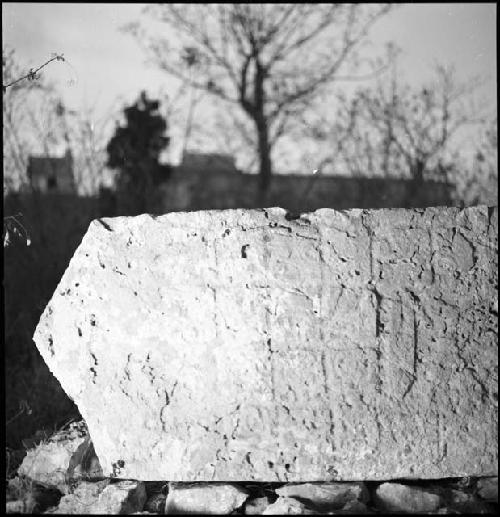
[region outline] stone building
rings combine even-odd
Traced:
[[[74,162],[71,150],[68,148],[62,157],[44,156],[30,156],[28,162],[27,173],[30,185],[33,190],[42,193],[75,194],[76,192],[73,169]]]
[[[181,164],[174,169],[169,181],[162,185],[163,195],[162,212],[213,209],[242,208],[256,208],[262,206],[279,206],[292,211],[310,211],[320,208],[346,209],[351,208],[387,208],[400,207],[404,208],[453,205],[453,184],[441,181],[431,181],[417,182],[411,179],[391,178],[350,177],[327,175],[320,176],[292,174],[274,174],[267,197],[264,203],[259,191],[259,175],[243,173],[237,169],[233,158],[226,155],[197,154],[192,152],[185,155]]]
[[[206,153],[186,151],[183,155],[182,163],[181,164],[182,168],[190,170],[200,170],[215,169],[219,171],[235,172],[237,171],[234,157],[228,154],[222,153]]]

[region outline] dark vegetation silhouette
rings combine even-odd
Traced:
[[[117,191],[123,202],[121,209],[129,215],[135,215],[149,211],[154,211],[157,195],[156,188],[163,182],[167,180],[171,171],[171,167],[160,163],[160,154],[170,144],[170,137],[166,136],[167,122],[158,112],[160,104],[158,100],[149,100],[145,92],[142,92],[137,102],[123,110],[127,124],[117,127],[114,134],[108,143],[106,149],[108,157],[107,164],[110,168],[119,170],[116,185]]]

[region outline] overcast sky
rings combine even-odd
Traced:
[[[57,61],[45,69],[46,77],[57,82],[65,101],[70,108],[79,109],[84,106],[97,106],[97,113],[103,113],[119,100],[128,103],[136,99],[140,90],[145,89],[153,95],[161,89],[169,91],[172,81],[164,73],[147,64],[145,54],[132,37],[119,31],[121,26],[138,18],[145,4],[25,3],[7,3],[2,3],[2,43],[15,49],[18,61],[24,66],[35,67],[47,60],[53,52],[63,53],[71,67]],[[376,24],[370,35],[373,49],[382,51],[386,42],[395,41],[404,51],[400,68],[411,83],[419,83],[429,77],[435,61],[456,65],[460,77],[465,78],[479,74],[488,80],[481,92],[496,110],[496,7],[495,3],[443,4],[412,4],[403,4]]]

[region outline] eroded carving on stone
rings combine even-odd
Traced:
[[[375,480],[497,475],[497,406],[498,263],[497,208],[477,207],[463,209],[438,207],[412,210],[322,210],[289,218],[283,209],[210,211],[150,216],[108,218],[91,224],[40,321],[34,339],[47,364],[84,416],[105,476],[112,474],[121,459],[120,477],[145,480],[212,481],[251,480],[274,481]]]

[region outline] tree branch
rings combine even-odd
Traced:
[[[8,88],[16,84],[25,79],[31,80],[35,80],[37,77],[37,73],[51,62],[55,60],[60,61],[65,61],[63,54],[57,54],[50,59],[34,70],[30,69],[27,74],[3,86],[3,92],[5,93]]]
[[[354,11],[351,11],[350,20],[344,32],[344,42],[343,47],[337,58],[327,70],[311,80],[301,87],[297,88],[293,93],[284,96],[282,100],[278,102],[275,108],[270,114],[270,118],[274,118],[278,112],[286,106],[294,103],[302,98],[311,95],[320,86],[336,78],[335,75],[338,70],[353,48],[356,45],[365,37],[370,27],[384,14],[388,11],[389,7],[384,7],[367,21],[357,35],[353,36],[350,35],[353,21],[354,21]],[[350,6],[353,9],[358,6]],[[381,70],[375,72],[379,74]]]
[[[333,4],[318,25],[310,29],[307,34],[299,38],[287,45],[287,38],[285,38],[281,44],[271,57],[266,65],[267,68],[271,68],[272,65],[281,60],[287,55],[303,46],[313,39],[318,37],[323,31],[325,29],[330,26],[337,10],[342,7],[341,4]],[[296,25],[291,24],[289,30],[291,33],[296,29]],[[296,19],[294,24],[304,23],[304,19]]]
[[[248,100],[247,95],[247,82],[248,68],[251,61],[251,57],[247,56],[241,70],[241,81],[239,87],[239,101],[243,108],[249,115],[253,115],[255,110],[255,106],[252,102]]]

